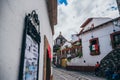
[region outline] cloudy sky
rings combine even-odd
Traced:
[[[59,32],[62,32],[62,34],[68,41],[71,40],[71,34],[74,34],[79,33],[80,29],[80,27],[84,21],[88,18],[93,17],[107,17],[114,18],[119,16],[119,11],[118,13],[117,5],[115,0],[58,0],[59,4],[58,2],[58,22],[56,26],[55,27],[55,31],[54,40],[59,34]]]

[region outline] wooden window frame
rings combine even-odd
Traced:
[[[100,53],[99,40],[98,38],[92,38],[94,39],[90,39],[89,41],[90,45],[92,41],[96,40],[96,42],[98,46],[98,51],[90,51],[90,55],[94,56],[95,55],[99,55]],[[89,47],[90,49],[91,44]]]
[[[111,34],[110,33],[111,40],[111,44],[113,49],[116,48],[114,44],[114,36],[120,34],[120,31],[116,31],[118,32],[115,32]]]

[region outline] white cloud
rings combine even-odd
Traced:
[[[71,34],[74,34],[80,31],[80,26],[87,18],[92,17],[109,17],[114,18],[118,16],[119,16],[118,13],[118,11],[117,10],[113,10],[112,11],[111,6],[113,6],[117,7],[115,0],[66,0],[68,1],[68,5],[67,6],[63,5],[59,5],[58,8],[58,23],[55,27],[55,33],[54,38],[55,40],[56,36],[58,36],[60,31],[61,31],[64,37],[69,40],[71,39]]]

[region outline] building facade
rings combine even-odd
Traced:
[[[115,48],[119,46],[120,44],[120,36],[119,38],[120,32],[120,19],[119,17],[114,19],[106,18],[90,18],[85,21],[82,25],[81,28],[84,28],[80,31],[79,36],[82,41],[82,50],[83,56],[80,58],[75,58],[70,61],[72,62],[69,62],[68,66],[73,67],[77,69],[77,68],[83,70],[94,70],[94,67],[97,61],[99,62],[111,51]]]
[[[64,43],[68,42],[67,41],[64,37],[61,32],[60,33],[56,38],[54,41],[53,52],[54,52],[53,59],[53,64],[57,65],[55,66],[60,66],[61,62],[61,56],[60,58],[61,52],[61,48],[64,44]]]
[[[54,45],[58,45],[61,46],[67,41],[63,36],[61,32],[60,33],[58,37],[57,35],[57,37],[54,41]]]
[[[32,62],[37,64],[34,65],[37,66],[36,73],[34,79],[37,80],[50,80],[52,74],[51,67],[51,56],[53,48],[52,49],[54,29],[54,25],[57,24],[57,1],[55,0],[1,0],[0,3],[0,27],[0,80],[25,80],[29,75],[29,79],[27,80],[30,80],[30,77],[34,77],[25,73],[33,68],[32,67],[25,70],[27,64],[26,59],[26,55],[27,55],[27,58],[33,56],[31,53],[26,51],[28,49],[29,50],[33,49],[31,46],[31,48],[27,45],[30,45],[28,44],[35,45],[37,49],[33,51],[39,50],[37,52],[37,59],[35,58],[33,59],[38,61],[35,62],[35,61]],[[25,21],[26,15],[27,17],[29,16],[28,20],[30,20],[30,24],[28,24],[26,25],[27,22]],[[33,22],[39,21],[38,24]],[[30,25],[31,26],[33,26],[29,29],[28,29]],[[26,29],[25,29],[27,25],[28,28]],[[27,33],[26,30],[28,30],[29,31]],[[30,18],[33,17],[34,17],[34,19]],[[32,33],[31,31],[33,31],[33,35]],[[31,54],[29,55],[26,54]],[[48,74],[46,73],[49,72]]]

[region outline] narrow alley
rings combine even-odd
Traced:
[[[53,67],[53,80],[105,80],[105,78],[101,78],[97,77],[92,73],[87,73],[72,71],[67,71],[66,69],[56,68],[58,67]]]

